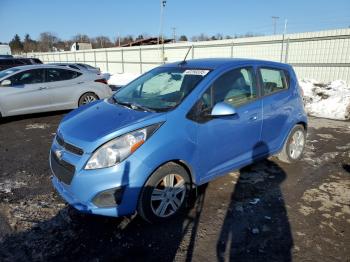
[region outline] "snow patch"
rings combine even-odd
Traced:
[[[133,80],[137,78],[141,74],[127,73],[119,73],[111,74],[107,72],[103,73],[105,80],[106,78],[109,85],[119,86],[123,86],[129,83]]]
[[[13,189],[21,188],[22,187],[27,185],[26,183],[17,181],[5,180],[4,182],[0,183],[0,192],[5,193],[11,193]]]
[[[30,124],[26,125],[26,129],[25,127],[26,130],[33,129],[45,129],[51,126],[47,124],[42,124],[36,123],[34,124]]]
[[[305,108],[308,114],[312,116],[331,119],[340,120],[346,120],[350,119],[350,88],[345,81],[340,80],[336,80],[326,84],[317,81],[312,79],[303,79],[299,83],[304,93]]]

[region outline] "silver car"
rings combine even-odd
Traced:
[[[108,85],[106,80],[97,75],[69,68],[62,68],[61,66],[47,65],[29,65],[11,68],[0,72],[0,116],[4,117],[7,116],[33,113],[60,110],[72,109],[99,99],[103,99],[112,96],[112,91]]]

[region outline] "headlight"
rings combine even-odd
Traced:
[[[129,133],[125,134],[110,141],[103,145],[95,151],[84,168],[88,170],[110,167],[124,160],[141,146],[160,126],[162,124],[160,123],[136,130]]]

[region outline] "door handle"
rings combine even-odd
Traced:
[[[85,82],[82,81],[80,82],[76,83],[78,84],[83,84]]]
[[[39,90],[43,90],[48,89],[47,87],[39,87]]]

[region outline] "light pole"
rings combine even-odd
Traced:
[[[158,39],[158,45],[159,45],[161,41],[163,43],[164,42],[163,33],[163,20],[164,8],[166,4],[166,0],[160,0],[160,8],[161,6],[160,15],[160,27]]]
[[[277,16],[273,16],[271,17],[273,20],[273,28],[274,32],[273,30],[275,36],[276,33],[276,23],[277,19],[281,18]]]

